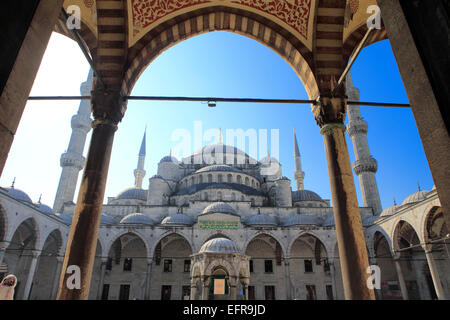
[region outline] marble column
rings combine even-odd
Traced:
[[[149,300],[150,298],[150,294],[151,276],[152,268],[153,258],[148,258],[147,261],[147,267],[146,274],[145,287],[144,300]]]
[[[76,206],[67,244],[66,252],[59,284],[57,300],[88,300],[89,292],[98,237],[101,213],[114,137],[117,126],[125,113],[125,104],[120,92],[97,88],[91,92],[92,106],[94,120],[92,124],[93,129],[87,158],[81,182]],[[79,267],[80,273],[80,288],[68,288],[66,284],[67,280],[72,274],[66,272],[67,268],[73,265]]]
[[[36,269],[37,263],[37,261],[40,255],[40,252],[34,249],[31,253],[32,257],[30,266],[26,282],[25,281],[25,286],[24,291],[23,300],[28,300],[30,294],[33,281]]]
[[[425,252],[426,257],[428,265],[433,282],[436,294],[439,300],[444,300],[446,299],[444,291],[436,265],[434,259],[432,255],[431,249],[426,249]]]
[[[285,276],[286,294],[286,298],[287,300],[291,300],[292,299],[291,290],[290,270],[290,257],[286,257],[284,261],[285,267]]]
[[[190,300],[195,300],[195,298],[197,291],[197,283],[198,279],[197,277],[193,277],[191,281],[191,287]]]
[[[101,258],[100,275],[99,282],[97,292],[97,300],[101,300],[103,291],[104,281],[105,276],[106,272],[106,268],[108,259],[108,257],[103,257]]]
[[[362,223],[348,150],[344,133],[346,128],[344,124],[347,100],[344,94],[340,93],[341,96],[321,95],[318,102],[312,106],[312,110],[324,140],[325,150],[329,175],[338,246],[345,297],[348,300],[375,300],[374,290],[367,287],[367,270],[369,263]]]
[[[51,298],[50,299],[54,300],[56,297],[58,286],[59,278],[63,261],[64,258],[61,256],[57,256],[56,258],[57,262],[55,270],[55,275],[54,280],[52,286],[51,294]]]
[[[203,287],[202,296],[202,300],[208,300],[209,296],[209,286],[210,280],[208,276],[204,276],[203,279]]]
[[[402,269],[401,267],[400,258],[401,257],[394,257],[394,262],[398,277],[399,281],[399,283],[403,299],[403,300],[407,300],[409,299],[408,294],[408,292]]]

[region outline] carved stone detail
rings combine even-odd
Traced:
[[[100,123],[106,123],[111,122],[111,124],[117,125],[122,119],[125,113],[126,109],[126,103],[122,95],[119,91],[101,88],[97,88],[91,92],[92,106],[92,112],[95,120],[92,126],[94,126]]]
[[[342,124],[344,123],[347,103],[347,97],[340,97],[320,96],[318,103],[312,106],[312,111],[315,118],[316,122],[321,128],[326,124],[337,123]]]

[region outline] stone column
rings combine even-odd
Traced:
[[[433,282],[436,294],[439,300],[444,300],[446,299],[444,291],[436,265],[432,255],[431,248],[427,248],[425,251],[426,258]]]
[[[202,300],[208,300],[209,294],[209,288],[210,280],[208,276],[204,276],[203,279],[203,285]]]
[[[394,257],[394,262],[398,277],[403,300],[407,300],[409,299],[408,294],[408,292],[406,284],[403,273],[400,262],[400,258],[401,257],[398,256]]]
[[[440,32],[448,23],[445,18],[445,7],[442,1],[409,1],[401,5],[401,1],[383,0],[376,0],[380,8],[383,21],[403,82],[426,156],[442,207],[446,225],[450,227],[450,174],[450,160],[450,140],[448,118],[448,90],[441,88],[450,82],[438,77],[445,76],[448,80],[448,73],[445,69],[445,64],[448,59],[445,52],[435,50],[448,41],[446,32]],[[405,16],[402,5],[416,8],[414,13],[410,12],[408,20]],[[414,37],[409,26],[413,26],[417,29]]]
[[[153,258],[148,258],[147,261],[147,267],[146,274],[145,287],[144,300],[150,300],[150,292],[151,276],[152,268]]]
[[[198,279],[197,277],[193,277],[191,280],[191,287],[190,300],[195,300],[195,298],[197,291],[197,283]]]
[[[92,91],[92,105],[94,120],[92,124],[93,130],[88,153],[79,192],[67,245],[58,292],[57,300],[84,300],[88,299],[96,248],[102,207],[110,159],[114,137],[118,122],[122,119],[125,109],[125,105],[121,96],[118,91],[112,91],[98,88]],[[73,265],[78,266],[80,270],[80,289],[69,289],[66,285],[67,278],[74,275],[66,272],[67,268]]]
[[[98,288],[97,293],[97,300],[101,300],[103,290],[105,274],[106,274],[106,268],[108,257],[102,257],[101,260],[100,275]]]
[[[337,298],[336,279],[335,274],[335,268],[334,261],[330,261],[332,262],[329,262],[330,268],[330,272],[332,284],[333,301],[334,300],[338,299]]]
[[[335,97],[321,95],[317,104],[312,106],[313,113],[318,124],[321,128],[320,132],[323,136],[325,147],[330,183],[338,244],[345,298],[349,300],[375,300],[374,291],[368,288],[366,282],[368,276],[367,271],[369,264],[366,245],[353,177],[345,136],[345,127],[344,123],[346,107],[346,96]]]
[[[17,129],[37,72],[49,40],[61,11],[63,0],[39,1],[36,6],[36,1],[24,1],[19,4],[3,1],[0,5],[0,9],[3,13],[2,17],[11,17],[9,21],[5,22],[7,27],[2,32],[3,41],[9,44],[2,46],[2,57],[13,58],[13,61],[2,61],[7,67],[1,71],[6,71],[6,75],[2,74],[1,78],[6,77],[6,83],[0,82],[0,175],[3,169]]]
[[[286,257],[284,261],[285,265],[285,274],[286,292],[286,298],[287,300],[291,300],[292,298],[291,293],[291,289],[290,270],[290,257]]]
[[[60,272],[61,274],[61,269],[64,257],[60,256],[57,256],[56,258],[57,262],[55,270],[55,275],[54,280],[52,286],[51,294],[51,298],[50,299],[54,300],[56,297],[58,287]]]
[[[32,258],[27,278],[25,285],[24,291],[23,300],[28,300],[31,290],[31,288],[33,281],[38,259],[40,255],[40,252],[36,250],[33,250],[31,254],[32,254]]]

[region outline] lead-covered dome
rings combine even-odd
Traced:
[[[36,205],[38,210],[43,213],[49,215],[54,214],[53,209],[46,205],[41,203],[37,203]]]
[[[135,224],[152,225],[152,226],[156,224],[151,218],[141,213],[134,213],[130,214],[121,219],[120,224]]]
[[[166,156],[161,159],[160,162],[161,163],[167,162],[172,163],[177,163],[179,162],[175,157],[168,155],[170,156]]]
[[[238,215],[234,209],[228,204],[223,202],[216,202],[207,206],[202,212],[202,214],[220,213],[224,213],[234,215]]]
[[[242,171],[236,168],[232,167],[228,165],[221,164],[218,164],[214,165],[210,165],[197,170],[195,173],[202,173],[207,172],[218,171],[235,172],[242,173]]]
[[[292,201],[321,201],[322,199],[318,194],[312,191],[308,190],[298,190],[292,192]]]
[[[300,225],[319,225],[317,218],[309,215],[301,214],[294,214],[286,219],[283,224],[285,227]]]
[[[194,224],[194,219],[184,214],[180,213],[175,213],[177,214],[173,214],[166,217],[161,221],[161,225],[173,225],[190,226]]]
[[[116,200],[124,199],[131,200],[138,200],[147,201],[147,190],[142,189],[133,187],[120,192],[116,198]]]
[[[381,212],[380,217],[389,216],[395,214],[400,207],[400,206],[395,204],[385,209]]]
[[[425,199],[428,192],[429,191],[418,191],[408,196],[402,203],[402,205],[410,204],[414,203],[419,202]]]
[[[239,250],[237,246],[233,241],[226,238],[215,238],[208,241],[203,244],[199,251],[199,253],[207,252],[212,253],[223,253],[227,254],[232,253],[239,253]]]
[[[246,225],[253,226],[277,226],[278,224],[276,218],[272,216],[265,214],[255,214],[257,215],[250,216],[245,222]]]
[[[66,214],[60,213],[56,213],[55,216],[59,218],[63,223],[68,224],[70,225],[72,222],[72,216],[70,216]]]
[[[5,188],[6,192],[7,190],[8,195],[15,199],[15,200],[22,201],[30,203],[32,203],[32,201],[30,197],[23,191],[19,189],[13,188]]]

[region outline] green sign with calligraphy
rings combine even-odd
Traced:
[[[236,221],[199,221],[199,228],[202,229],[212,229],[216,230],[231,229],[237,229],[238,227],[238,222]]]

